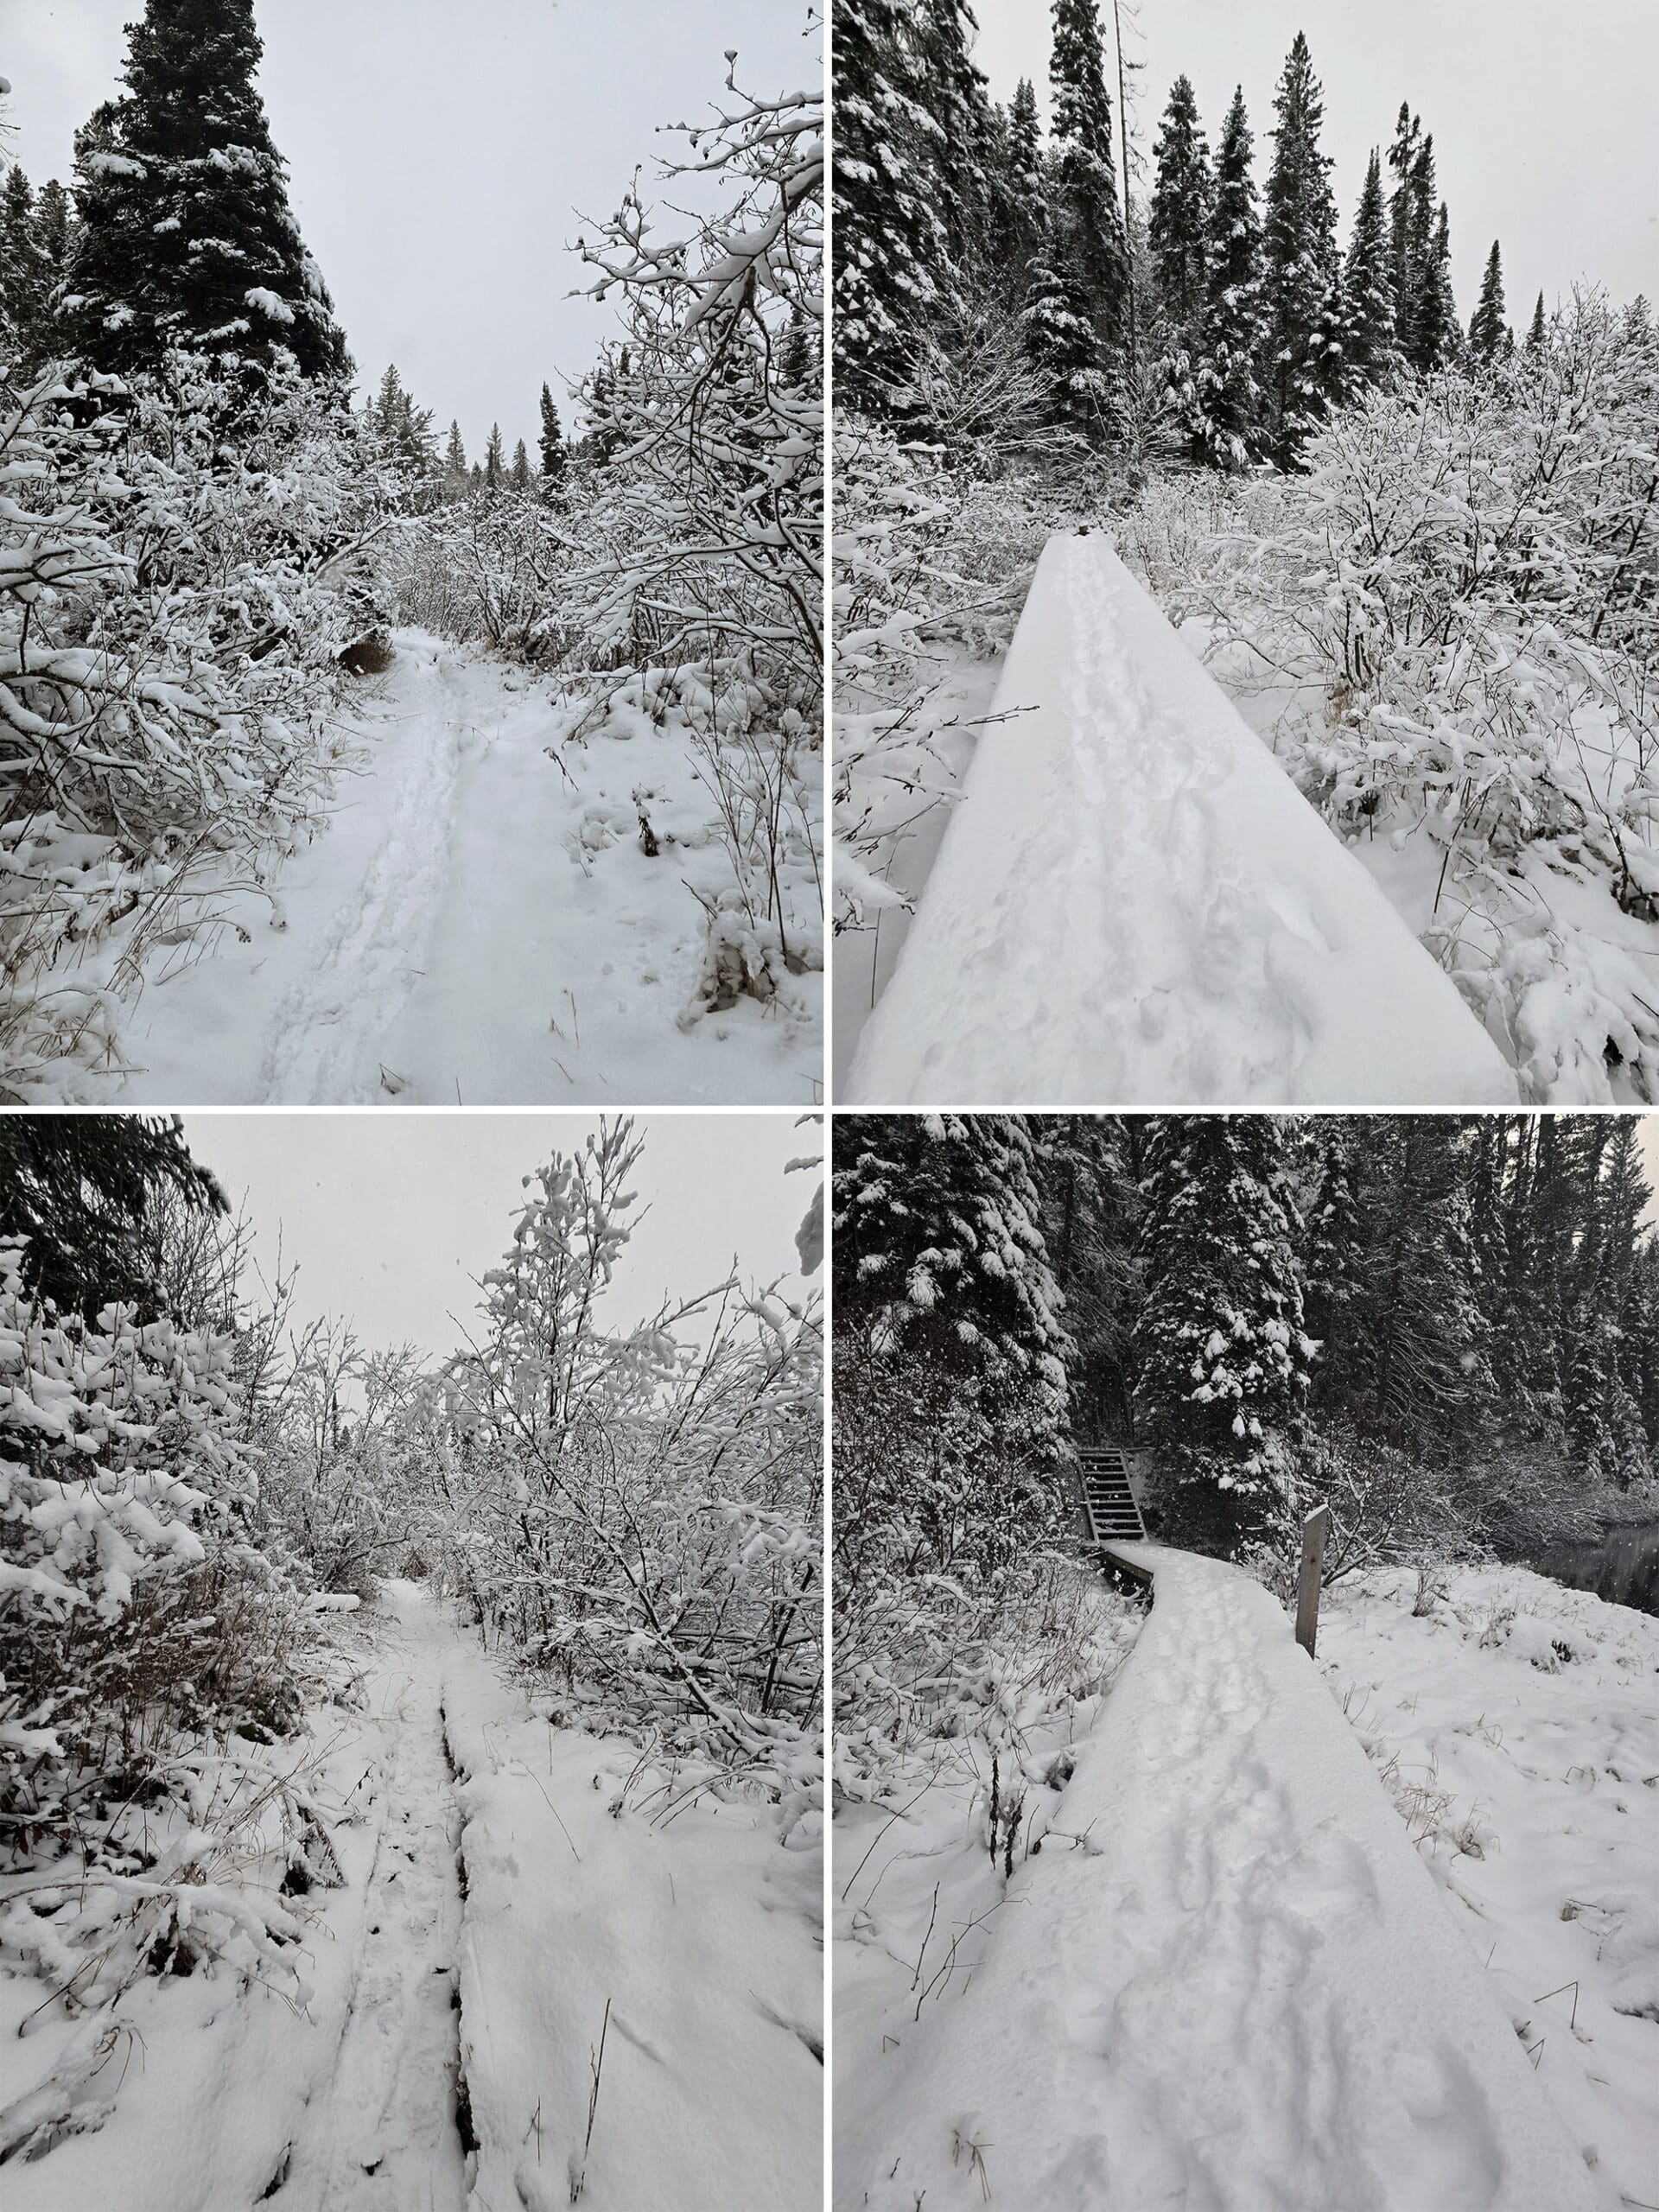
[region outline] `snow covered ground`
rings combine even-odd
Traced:
[[[1329,1687],[1294,1645],[1286,1614],[1257,1583],[1219,1562],[1148,1548],[1136,1554],[1156,1571],[1156,1602],[1088,1734],[1027,1787],[1011,1874],[1005,1881],[975,1835],[919,1831],[931,1867],[917,1863],[916,1809],[861,1808],[837,1826],[836,2203],[845,2212],[929,2212],[1002,2202],[1059,2212],[1585,2212],[1608,2201],[1606,2173],[1586,2157],[1600,2142],[1554,2108],[1478,1952],[1463,1939]]]
[[[1517,1097],[1515,1076],[1473,1015],[1353,857],[1320,822],[1098,533],[1051,538],[1003,669],[995,705],[1014,717],[984,731],[895,969],[863,1028],[845,1098],[861,1103],[1363,1105],[1377,1103],[1508,1104]]]
[[[687,884],[713,898],[731,880],[730,865],[715,834],[715,804],[684,744],[641,715],[612,715],[585,743],[559,741],[568,719],[548,683],[480,652],[404,629],[393,665],[357,715],[364,740],[331,826],[279,876],[277,915],[252,896],[226,901],[227,925],[207,957],[182,950],[149,979],[123,1038],[137,1071],[109,1085],[96,1103],[505,1104],[813,1103],[821,1094],[821,977],[807,972],[767,1007],[750,997],[682,1025],[702,969],[705,913]],[[662,848],[653,858],[640,849],[642,804]]]
[[[1421,1594],[1414,1575],[1389,1570],[1326,1593],[1319,1659],[1472,1951],[1486,1967],[1545,2094],[1588,2158],[1606,2210],[1659,2202],[1659,1620],[1518,1568],[1454,1568],[1434,1574]]]
[[[332,1837],[345,1882],[295,1904],[308,1918],[309,2001],[303,2012],[223,1973],[145,1980],[108,2012],[66,2022],[32,1977],[0,1977],[0,2038],[7,2050],[0,2145],[73,2112],[76,2132],[5,2168],[6,2212],[227,2212],[268,2201],[281,2212],[540,2212],[580,2201],[601,2212],[807,2212],[820,2190],[819,1850],[816,1810],[717,1799],[692,1784],[676,1804],[634,1746],[548,1719],[415,1585],[391,1583],[372,1630],[363,1711],[313,1716],[319,1777],[342,1808]],[[609,2002],[604,2060],[589,2129],[590,2070]]]

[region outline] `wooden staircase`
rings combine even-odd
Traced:
[[[1127,1462],[1122,1448],[1103,1446],[1081,1448],[1078,1454],[1085,1504],[1092,1541],[1103,1545],[1147,1540],[1141,1510],[1131,1485]]]

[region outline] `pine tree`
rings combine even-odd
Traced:
[[[516,442],[510,470],[512,482],[515,489],[522,492],[528,490],[531,480],[531,467],[524,440],[521,438]]]
[[[506,473],[502,435],[499,424],[493,422],[487,442],[484,467],[485,486],[493,492],[499,490]]]
[[[1007,181],[1004,198],[1008,215],[1006,266],[1011,296],[1017,301],[1024,296],[1034,257],[1049,232],[1049,213],[1040,125],[1033,86],[1027,78],[1020,79],[1008,109],[1007,148]]]
[[[1110,385],[1120,375],[1127,272],[1124,232],[1116,187],[1110,103],[1104,80],[1097,0],[1052,0],[1053,31],[1051,54],[1051,148],[1055,182],[1054,216],[1066,263],[1077,279],[1097,341],[1094,365]]]
[[[464,446],[457,421],[452,418],[445,453],[444,468],[447,486],[451,497],[458,496],[466,487],[467,471]]]
[[[1173,86],[1154,151],[1155,179],[1151,202],[1148,235],[1157,280],[1159,305],[1171,344],[1192,355],[1198,350],[1208,303],[1208,269],[1215,181],[1191,81],[1182,74]]]
[[[55,178],[42,187],[36,199],[30,235],[37,264],[39,289],[37,315],[26,352],[26,366],[39,366],[64,351],[61,300],[73,251],[73,227],[69,194]]]
[[[558,414],[549,385],[545,382],[541,388],[539,445],[542,480],[547,489],[553,490],[562,484],[567,469],[568,457]]]
[[[1324,103],[1306,38],[1299,31],[1286,62],[1275,100],[1274,156],[1266,190],[1263,235],[1267,307],[1266,375],[1270,445],[1281,467],[1292,467],[1304,435],[1322,414],[1333,382],[1326,325],[1338,267],[1336,210],[1329,177],[1332,162],[1319,148]]]
[[[914,0],[912,32],[918,63],[918,93],[932,125],[929,137],[933,203],[942,226],[946,264],[956,272],[982,271],[988,247],[992,192],[988,173],[992,123],[984,76],[972,62],[969,51],[975,22],[966,0]]]
[[[836,14],[833,65],[836,147],[834,171],[834,291],[836,371],[842,391],[854,404],[880,410],[903,400],[918,327],[933,303],[946,257],[943,226],[929,194],[928,118],[905,27],[910,12],[896,0],[839,0]]]
[[[31,353],[42,320],[44,275],[35,241],[35,206],[34,191],[22,167],[14,162],[6,172],[3,187],[0,187],[0,351],[15,359]]]
[[[1146,1289],[1134,1334],[1137,1432],[1185,1461],[1189,1481],[1265,1505],[1282,1489],[1284,1452],[1304,1406],[1313,1349],[1304,1331],[1300,1222],[1288,1178],[1284,1125],[1268,1116],[1172,1116],[1155,1128],[1147,1163],[1138,1250]],[[1217,1515],[1214,1533],[1237,1537],[1248,1518],[1235,1509]]]
[[[1452,286],[1448,211],[1443,200],[1437,208],[1428,262],[1424,276],[1416,336],[1418,365],[1426,371],[1442,367],[1455,359],[1461,346],[1461,327]]]
[[[1413,156],[1410,172],[1407,236],[1408,310],[1398,324],[1402,347],[1412,366],[1425,374],[1444,365],[1458,352],[1461,332],[1451,287],[1448,218],[1444,205],[1437,200],[1433,133],[1424,136]]]
[[[1513,340],[1507,327],[1499,243],[1494,239],[1484,270],[1478,302],[1470,325],[1469,338],[1471,350],[1478,359],[1490,362],[1511,347]]]
[[[1236,88],[1225,123],[1217,161],[1217,183],[1208,258],[1209,293],[1198,378],[1198,404],[1204,444],[1217,466],[1242,468],[1253,455],[1262,402],[1255,367],[1262,348],[1264,316],[1261,232],[1251,165],[1253,144],[1241,87]]]
[[[283,162],[273,145],[254,79],[263,51],[250,0],[147,0],[143,19],[130,27],[124,97],[100,109],[77,142],[78,220],[71,333],[75,345],[98,368],[121,372],[156,369],[170,346],[228,356],[250,373],[285,351],[308,378],[342,378],[350,365],[325,286],[302,243],[288,200]]]
[[[1543,296],[1541,290],[1536,299],[1534,316],[1530,324],[1526,341],[1527,351],[1535,353],[1541,350],[1546,343],[1547,331]]]
[[[1107,384],[1097,366],[1098,344],[1084,289],[1060,246],[1040,247],[1031,267],[1021,322],[1027,354],[1044,381],[1050,422],[1088,436],[1102,428],[1107,400]]]
[[[1351,236],[1345,269],[1344,365],[1351,391],[1377,383],[1396,359],[1395,306],[1389,226],[1382,190],[1379,152],[1373,148]]]

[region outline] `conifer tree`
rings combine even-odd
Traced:
[[[505,478],[506,466],[499,424],[493,422],[487,442],[484,467],[484,480],[486,486],[492,491],[499,491]]]
[[[1263,236],[1267,313],[1266,375],[1270,448],[1281,467],[1293,465],[1303,437],[1321,415],[1332,383],[1326,326],[1338,264],[1335,205],[1329,178],[1332,161],[1319,147],[1324,101],[1305,35],[1298,32],[1286,62],[1275,100],[1274,156],[1266,189]]]
[[[945,256],[943,226],[930,194],[930,171],[925,151],[930,128],[912,49],[904,33],[909,12],[896,0],[839,0],[835,20],[833,95],[837,145],[834,169],[834,296],[837,374],[843,394],[856,404],[880,410],[900,400],[907,381],[917,327],[935,300]]]
[[[539,446],[542,479],[545,486],[552,490],[563,482],[568,464],[568,457],[558,414],[549,385],[544,382],[541,389]]]
[[[1052,422],[1086,435],[1097,434],[1105,425],[1109,396],[1109,383],[1098,367],[1099,346],[1084,288],[1070,263],[1065,242],[1056,239],[1039,245],[1031,266],[1021,319],[1027,354],[1042,378],[1048,395],[1048,414]]]
[[[1202,440],[1213,461],[1226,468],[1240,468],[1253,456],[1262,409],[1255,365],[1262,351],[1264,315],[1261,231],[1251,168],[1253,142],[1241,88],[1236,86],[1217,153],[1216,192],[1208,258],[1209,293],[1197,383]]]
[[[464,446],[457,421],[452,418],[445,453],[445,474],[452,497],[465,488],[467,471]]]
[[[1188,1459],[1192,1477],[1240,1498],[1268,1498],[1281,1489],[1284,1452],[1306,1398],[1313,1347],[1304,1331],[1300,1225],[1288,1178],[1284,1125],[1268,1116],[1171,1116],[1158,1125],[1149,1151],[1138,1249],[1146,1288],[1134,1336],[1137,1433]],[[1248,1515],[1229,1512],[1217,1516],[1221,1533],[1241,1535]]]
[[[1526,341],[1526,347],[1529,352],[1541,351],[1546,343],[1547,329],[1543,295],[1541,289],[1536,299],[1534,316],[1530,324]]]
[[[1182,74],[1173,86],[1154,150],[1155,180],[1151,200],[1148,236],[1157,281],[1158,303],[1171,343],[1191,354],[1198,352],[1207,305],[1210,234],[1215,187],[1208,148],[1190,79]]]
[[[30,354],[42,321],[45,287],[44,272],[35,238],[35,206],[34,191],[22,166],[13,162],[6,172],[3,187],[0,187],[0,352],[16,359]]]
[[[350,365],[325,286],[302,243],[288,200],[283,162],[274,147],[254,78],[263,52],[250,0],[148,0],[143,19],[130,26],[124,96],[100,109],[77,141],[78,221],[71,333],[74,345],[97,368],[120,372],[156,369],[168,347],[182,346],[230,357],[251,374],[285,351],[308,378],[341,378]]]
[[[1443,200],[1436,212],[1427,261],[1422,274],[1415,338],[1415,364],[1425,372],[1440,368],[1456,358],[1461,344],[1461,328],[1452,287],[1448,212]]]
[[[510,470],[511,480],[515,490],[527,491],[531,480],[530,464],[524,441],[521,438],[516,442]]]
[[[1414,205],[1414,175],[1421,143],[1421,120],[1412,114],[1408,104],[1402,102],[1396,119],[1395,134],[1386,159],[1395,178],[1389,208],[1390,276],[1396,339],[1402,350],[1407,346],[1414,316],[1415,292],[1413,274],[1412,225]]]
[[[1018,81],[1008,111],[1009,199],[1012,211],[1014,256],[1012,271],[1017,283],[1023,284],[1032,258],[1048,228],[1048,207],[1040,123],[1033,86],[1028,78]]]
[[[1051,147],[1055,183],[1055,215],[1069,268],[1074,272],[1096,338],[1096,369],[1110,383],[1118,378],[1128,274],[1123,227],[1116,187],[1110,101],[1105,86],[1097,0],[1052,0],[1053,29],[1051,54]]]
[[[1478,359],[1489,362],[1496,359],[1513,343],[1508,329],[1501,267],[1499,242],[1494,239],[1484,270],[1478,302],[1470,325],[1469,338],[1471,350]]]
[[[1344,365],[1351,391],[1377,382],[1396,358],[1395,308],[1389,237],[1378,151],[1373,148],[1351,236],[1344,273],[1345,313],[1344,327]]]
[[[982,269],[988,243],[991,193],[988,168],[992,126],[985,78],[971,60],[969,50],[975,22],[966,0],[918,0],[913,16],[918,94],[933,126],[929,137],[933,203],[942,227],[946,264],[955,271]]]

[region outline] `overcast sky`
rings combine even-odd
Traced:
[[[737,48],[739,86],[769,94],[819,81],[823,63],[804,0],[255,0],[265,54],[260,84],[303,236],[322,269],[361,375],[376,380],[390,359],[441,423],[459,418],[470,458],[480,459],[491,421],[534,449],[540,384],[580,378],[615,321],[611,308],[564,296],[592,276],[567,249],[583,225],[613,213],[635,170],[677,148],[657,126],[703,118],[724,87],[726,48]],[[125,48],[123,24],[142,15],[143,0],[0,0],[0,73],[11,80],[16,156],[35,182],[69,175],[73,131],[118,86]]]
[[[471,1322],[477,1277],[500,1260],[525,1197],[520,1181],[558,1150],[570,1154],[600,1121],[582,1113],[189,1113],[181,1117],[192,1153],[217,1173],[234,1209],[245,1206],[257,1235],[255,1254],[268,1280],[276,1267],[279,1232],[284,1267],[298,1263],[297,1320],[341,1315],[371,1347],[411,1344],[440,1357],[463,1342],[449,1316]],[[617,1267],[611,1319],[622,1326],[653,1311],[662,1294],[687,1297],[721,1280],[735,1255],[745,1280],[783,1280],[786,1295],[801,1294],[793,1236],[819,1179],[810,1170],[785,1174],[787,1160],[821,1152],[821,1127],[774,1113],[760,1115],[647,1115],[638,1118],[646,1142],[636,1179],[638,1226]]]
[[[1583,276],[1603,283],[1618,299],[1659,295],[1659,0],[1138,0],[1140,33],[1126,38],[1127,57],[1145,60],[1139,116],[1148,159],[1173,79],[1189,75],[1213,153],[1235,86],[1241,83],[1256,143],[1255,176],[1260,190],[1271,158],[1272,96],[1297,29],[1306,31],[1325,99],[1325,150],[1332,154],[1344,249],[1371,145],[1387,147],[1402,99],[1434,135],[1438,185],[1449,207],[1456,302],[1466,327],[1492,238],[1500,239],[1510,321],[1524,326],[1540,289],[1551,302]],[[995,97],[1006,102],[1021,74],[1031,77],[1046,118],[1050,0],[973,0],[981,30],[976,56]],[[1109,85],[1116,99],[1107,3]]]

